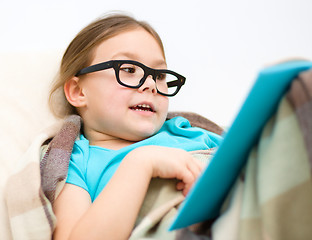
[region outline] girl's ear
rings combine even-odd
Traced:
[[[64,92],[68,102],[73,106],[76,107],[84,107],[86,104],[86,99],[82,89],[79,83],[79,78],[77,77],[73,77],[64,84]]]

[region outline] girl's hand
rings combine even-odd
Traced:
[[[177,190],[183,190],[183,194],[186,195],[194,182],[200,174],[204,168],[204,164],[198,160],[192,157],[192,155],[185,150],[173,148],[157,146],[146,146],[135,149],[130,154],[137,154],[136,157],[142,158],[142,162],[146,165],[151,172],[152,177],[166,178],[167,179],[171,178],[175,178],[182,181],[177,184]]]

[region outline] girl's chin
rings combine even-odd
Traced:
[[[130,141],[136,142],[144,140],[154,135],[158,132],[159,129],[155,129],[151,130],[147,131],[148,130],[138,132],[131,134],[132,135],[128,137],[127,140]]]
[[[138,121],[132,122],[134,121],[129,122],[127,134],[128,135],[127,138],[129,141],[140,141],[148,138],[156,134],[161,128],[163,124],[163,122],[158,120],[148,121],[139,119]]]

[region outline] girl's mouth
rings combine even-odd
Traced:
[[[143,111],[154,112],[156,111],[152,108],[154,107],[148,104],[140,104],[130,107],[131,110],[139,111]]]

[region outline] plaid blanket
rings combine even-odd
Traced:
[[[184,198],[174,190],[174,181],[167,181],[156,179],[152,181],[130,239],[175,239],[179,240],[190,239],[245,239],[311,239],[312,235],[312,182],[311,178],[312,150],[312,70],[300,74],[299,78],[294,80],[288,93],[282,98],[277,111],[267,123],[258,142],[251,151],[247,163],[224,203],[222,214],[215,220],[200,223],[177,231],[167,232],[167,228],[173,217],[179,204]],[[56,125],[49,129],[38,137],[25,155],[17,171],[8,179],[5,198],[12,236],[13,239],[50,239],[56,222],[51,206],[65,181],[68,161],[75,138],[80,130],[81,122],[80,117],[72,116],[64,121],[63,126]],[[211,152],[195,152],[196,156],[208,162]],[[40,148],[48,139],[50,143],[45,149],[44,156],[40,156]],[[220,132],[223,130],[217,127]]]
[[[64,123],[62,127],[59,123],[52,126],[37,136],[28,150],[20,161],[21,165],[16,167],[16,172],[9,177],[6,186],[5,199],[9,218],[12,236],[6,239],[27,239],[31,240],[40,239],[51,239],[52,233],[55,227],[56,220],[52,210],[52,203],[57,192],[56,185],[64,180],[66,176],[68,161],[71,151],[71,145],[72,147],[80,129],[80,117],[70,116]],[[47,155],[43,157],[40,153],[42,146],[53,137],[47,150]]]

